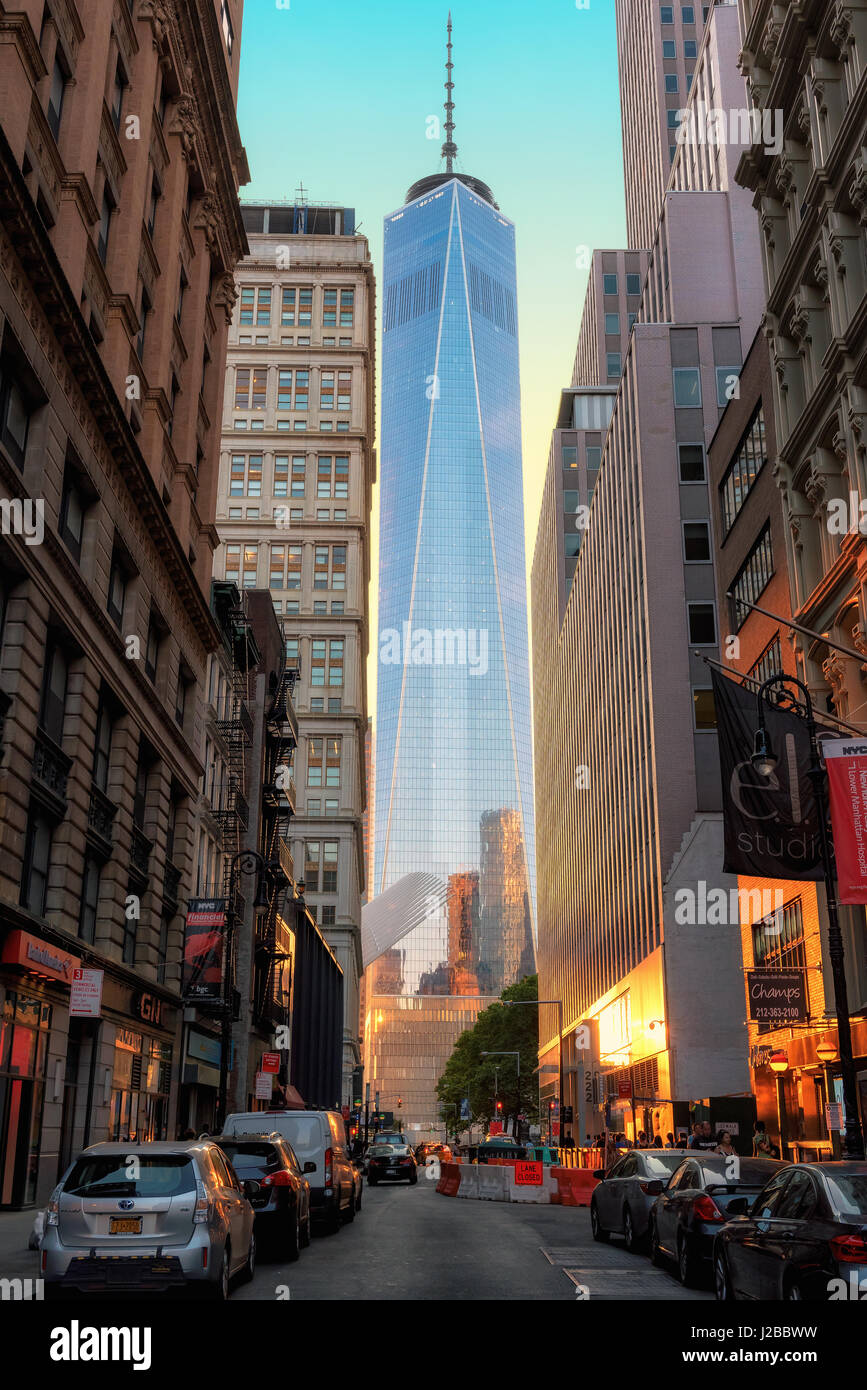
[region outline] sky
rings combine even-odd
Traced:
[[[526,560],[529,575],[551,435],[561,391],[570,381],[587,279],[586,260],[577,250],[626,245],[614,0],[532,0],[453,0],[457,169],[485,180],[504,214],[516,223],[521,360]],[[444,167],[439,151],[445,134],[429,139],[430,117],[443,118],[447,0],[437,5],[413,0],[245,0],[241,46],[239,121],[253,178],[241,198],[293,200],[302,182],[309,201],[356,208],[357,230],[368,236],[377,282],[381,283],[383,218],[401,206],[411,182]],[[378,498],[374,495],[370,648],[375,654]]]

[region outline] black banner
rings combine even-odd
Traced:
[[[762,776],[751,763],[758,722],[756,693],[712,668],[721,768],[725,850],[723,871],[744,876],[817,881],[822,880],[820,830],[815,796],[810,775],[810,742],[804,721],[795,715],[764,703],[764,722],[777,763],[770,776]]]
[[[226,912],[225,899],[192,899],[188,902],[184,954],[182,992],[185,999],[192,1003],[221,1001],[222,997],[223,948]]]
[[[782,971],[749,971],[747,977],[748,985],[749,1017],[751,1021],[774,1024],[780,1027],[803,1023],[807,1021],[809,1010],[805,971],[784,972]]]

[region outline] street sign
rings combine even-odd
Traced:
[[[263,1099],[270,1100],[272,1095],[272,1089],[273,1083],[271,1074],[260,1072],[255,1076],[255,1095],[256,1099]]]
[[[618,1080],[618,1099],[629,1099],[632,1095],[632,1088],[631,1079],[627,1077]]]
[[[517,1161],[514,1168],[516,1185],[541,1185],[543,1181],[543,1162],[527,1161]]]
[[[491,1120],[489,1127],[489,1134],[494,1135],[498,1135],[503,1133],[503,1121]]]
[[[69,1016],[74,1017],[99,1018],[101,1014],[101,1002],[104,974],[103,970],[93,969],[77,968],[73,970],[70,991]]]
[[[843,1128],[842,1115],[842,1106],[838,1103],[832,1103],[825,1104],[825,1110],[826,1126],[830,1132],[842,1132]]]
[[[278,1053],[263,1053],[261,1060],[261,1070],[263,1073],[276,1074],[279,1072],[280,1064],[280,1057]]]

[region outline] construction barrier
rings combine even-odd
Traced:
[[[590,1170],[585,1169],[556,1167],[551,1169],[551,1175],[557,1184],[560,1205],[586,1207],[590,1205],[592,1190],[598,1181]]]
[[[449,1163],[443,1163],[440,1169],[440,1178],[436,1186],[436,1192],[450,1196],[457,1196],[461,1180],[461,1169],[457,1164]]]
[[[549,1204],[558,1193],[558,1188],[550,1167],[546,1168],[541,1162],[528,1162],[516,1164],[509,1172],[509,1198],[511,1202],[526,1203]]]
[[[457,1195],[462,1198],[479,1198],[478,1166],[466,1165],[460,1169],[460,1184]]]
[[[477,1165],[476,1170],[478,1177],[478,1197],[483,1200],[508,1201],[510,1192],[509,1185],[509,1171],[501,1167],[490,1165]]]

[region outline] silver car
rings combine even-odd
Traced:
[[[612,1233],[623,1233],[628,1251],[636,1252],[646,1244],[650,1211],[656,1199],[657,1193],[647,1191],[648,1184],[658,1180],[667,1183],[671,1175],[688,1155],[686,1150],[650,1148],[631,1151],[614,1163],[606,1173],[598,1169],[595,1174],[600,1179],[591,1196],[591,1227],[594,1240],[606,1242]]]
[[[219,1146],[207,1140],[193,1142],[99,1143],[81,1152],[49,1199],[40,1257],[46,1298],[76,1292],[167,1291],[195,1284],[218,1301],[229,1297],[231,1277],[239,1275],[243,1283],[253,1278],[255,1263],[254,1213],[248,1197],[258,1192],[258,1182],[241,1183]]]

